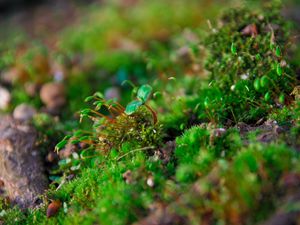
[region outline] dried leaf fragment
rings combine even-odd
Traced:
[[[258,30],[256,24],[250,24],[248,25],[244,28],[243,29],[241,32],[244,36],[248,36],[255,37],[258,35]]]

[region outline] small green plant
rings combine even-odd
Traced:
[[[155,111],[147,104],[146,103],[150,97],[150,96],[152,92],[152,87],[149,85],[144,85],[140,87],[137,92],[137,100],[135,100],[129,103],[126,107],[125,112],[127,115],[131,115],[136,112],[138,111],[138,110],[141,106],[145,106],[151,113],[153,117],[153,121],[155,125],[157,122],[157,115]]]
[[[153,109],[146,105],[146,101],[149,99],[152,89],[151,85],[143,85],[138,91],[137,96],[138,100],[132,102],[127,105],[126,109],[114,99],[106,100],[101,93],[98,92],[93,95],[86,98],[85,101],[88,102],[93,101],[93,108],[87,108],[80,111],[80,121],[87,116],[93,123],[92,129],[87,131],[85,130],[78,130],[73,135],[69,135],[56,145],[56,150],[59,150],[65,147],[68,143],[73,144],[82,144],[87,146],[81,155],[86,153],[89,150],[94,150],[102,152],[107,152],[112,149],[120,150],[123,143],[130,142],[139,147],[157,146],[161,143],[162,135],[162,127],[157,122],[157,116]],[[139,107],[144,105],[150,110],[151,115],[146,109]]]

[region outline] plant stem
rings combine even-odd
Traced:
[[[157,123],[157,114],[156,113],[149,105],[145,104],[144,104],[147,109],[152,113],[154,125],[155,124]]]
[[[134,152],[148,150],[154,149],[156,147],[152,146],[147,146],[149,147],[139,148],[140,149],[135,149],[124,154],[116,159],[116,161],[118,161],[122,158]]]

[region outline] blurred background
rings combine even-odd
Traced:
[[[0,0],[0,87],[4,89],[8,100],[4,102],[0,102],[1,110],[12,112],[16,106],[25,102],[37,108],[41,108],[46,103],[41,100],[40,91],[44,84],[55,81],[61,82],[65,86],[68,102],[67,109],[62,117],[68,118],[72,112],[78,111],[83,105],[82,98],[98,90],[106,92],[110,97],[119,96],[122,91],[126,103],[126,90],[120,85],[123,81],[128,79],[137,84],[148,82],[165,73],[174,75],[182,73],[182,67],[174,67],[174,59],[180,54],[184,54],[184,45],[197,44],[208,28],[208,20],[212,20],[212,26],[216,26],[217,22],[213,20],[223,11],[230,7],[246,4],[250,7],[263,4],[267,1],[209,0],[80,0]],[[299,0],[285,0],[283,14],[299,23],[300,19]]]

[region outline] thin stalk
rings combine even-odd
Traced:
[[[116,159],[116,161],[118,161],[124,157],[130,154],[135,152],[148,150],[155,149],[155,146],[150,146],[146,147],[137,149],[135,149],[124,154]]]
[[[144,104],[147,109],[152,113],[154,125],[155,124],[157,123],[157,114],[156,113],[149,105],[145,104]]]
[[[110,118],[107,116],[94,110],[92,110],[90,111],[97,115],[101,117],[103,117],[109,121],[112,122],[113,122],[115,121],[111,118]]]

